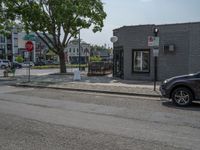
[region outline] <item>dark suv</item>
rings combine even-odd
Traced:
[[[186,75],[181,76],[177,76],[166,80],[161,84],[160,89],[162,96],[167,98],[172,99],[173,103],[177,105],[178,106],[186,106],[191,104],[193,100],[200,100],[200,72],[198,72],[198,73]]]

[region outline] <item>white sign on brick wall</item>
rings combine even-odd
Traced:
[[[158,47],[159,45],[159,37],[149,36],[148,37],[148,46],[151,47]]]

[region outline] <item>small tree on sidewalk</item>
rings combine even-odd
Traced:
[[[67,46],[71,38],[76,36],[82,28],[83,29],[93,27],[93,32],[101,31],[103,25],[103,21],[106,17],[106,13],[104,11],[103,7],[103,3],[99,0],[1,0],[1,14],[4,19],[0,19],[1,22],[4,22],[9,19],[15,21],[21,22],[24,28],[27,33],[31,31],[35,32],[38,37],[47,45],[49,49],[59,56],[60,62],[60,72],[65,74],[66,70],[65,57],[64,50]]]

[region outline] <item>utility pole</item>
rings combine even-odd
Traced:
[[[158,47],[157,47],[153,49],[154,61],[154,91],[156,91],[156,87],[157,75],[157,59],[159,52],[159,51]],[[159,29],[155,27],[153,32],[154,32],[155,39],[154,39],[155,41],[157,37],[158,39],[157,35],[158,37]]]

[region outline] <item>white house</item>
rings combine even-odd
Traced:
[[[74,64],[78,64],[79,62],[79,40],[77,39],[73,39],[75,40],[70,41],[66,49],[65,48],[66,62],[69,63]],[[87,43],[83,41],[81,41],[80,44],[80,63],[83,64],[88,63],[90,55],[90,44]]]

